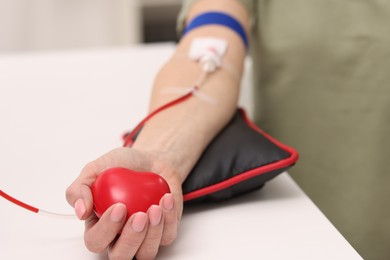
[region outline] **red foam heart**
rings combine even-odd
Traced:
[[[98,176],[95,182],[92,186],[92,192],[95,212],[99,218],[111,205],[118,203],[122,203],[126,205],[127,209],[127,219],[133,214],[140,211],[145,212],[153,204],[158,205],[160,200],[163,195],[170,192],[168,184],[160,175],[150,172],[138,172],[124,168],[112,168],[105,171]]]

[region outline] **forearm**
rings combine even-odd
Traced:
[[[228,41],[228,49],[223,58],[223,63],[228,64],[234,70],[223,67],[209,75],[199,91],[216,100],[217,104],[211,104],[196,97],[191,98],[158,114],[149,121],[144,127],[133,147],[156,155],[161,159],[171,164],[180,175],[183,182],[205,148],[232,116],[236,107],[239,90],[239,79],[242,73],[245,54],[245,48],[240,39],[236,34],[227,28],[219,26],[204,26],[189,33],[180,42],[173,56],[160,71],[155,80],[150,107],[151,111],[164,104],[178,97],[179,94],[162,94],[164,89],[174,86],[186,88],[193,86],[202,72],[199,63],[192,61],[188,58],[188,51],[192,40],[197,37],[210,36],[221,38]],[[200,1],[199,4],[195,4],[190,12],[188,19],[201,12],[208,10],[218,10],[229,13],[242,23],[244,27],[248,27],[248,17],[243,7],[234,1],[227,1],[233,4],[226,5],[226,1],[214,1],[212,6],[206,1]]]

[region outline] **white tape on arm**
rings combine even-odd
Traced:
[[[209,37],[203,37],[199,38],[196,38],[192,41],[189,52],[189,59],[200,62],[203,70],[207,72],[212,72],[221,67],[222,63],[222,59],[226,52],[228,45],[227,41],[219,38]]]

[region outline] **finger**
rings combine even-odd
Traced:
[[[86,227],[84,237],[86,247],[92,252],[100,253],[106,250],[106,249],[115,238],[122,228],[125,222],[126,218],[127,211],[125,205],[121,203],[117,203],[112,206],[103,214],[99,220],[95,217],[89,218],[86,222]]]
[[[100,171],[103,166],[101,162],[93,161],[85,166],[76,180],[67,188],[66,193],[66,198],[69,204],[75,208],[76,214],[80,219],[87,219],[93,212],[93,199],[92,194],[90,188],[96,179],[97,175]]]
[[[74,207],[76,202],[80,199],[84,201],[77,204],[81,209],[81,205],[85,206],[85,211],[90,214],[86,214],[88,217],[92,212],[92,197],[89,190],[99,174],[110,168],[117,167],[126,167],[135,170],[141,170],[151,163],[143,156],[132,149],[122,147],[113,150],[106,154],[87,164],[82,170],[79,176],[69,187],[66,192],[66,198],[69,204]],[[87,197],[83,197],[84,194]]]
[[[161,242],[161,245],[168,245],[172,243],[176,238],[177,237],[178,223],[179,222],[178,218],[178,214],[177,210],[179,210],[178,207],[175,207],[174,196],[169,193],[164,195],[160,201],[160,204],[163,209],[164,219],[164,227],[163,234]]]
[[[125,225],[120,236],[114,245],[113,244],[109,251],[109,255],[110,259],[118,260],[125,259],[132,259],[135,255],[145,238],[148,227],[148,217],[146,213],[142,212],[137,212],[131,216]]]
[[[93,211],[93,200],[91,191],[89,186],[85,184],[74,182],[66,191],[66,197],[69,204],[73,207],[74,207],[76,214],[79,219],[85,219],[89,217],[92,213]]]
[[[149,223],[147,233],[145,238],[142,244],[136,254],[137,259],[153,259],[156,257],[160,244],[163,230],[164,226],[163,215],[163,211],[161,207],[157,205],[153,205],[148,209],[147,216],[148,214]]]

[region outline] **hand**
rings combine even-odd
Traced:
[[[91,251],[95,253],[101,253],[108,249],[109,259],[133,259],[134,255],[138,259],[154,259],[160,246],[169,245],[176,239],[178,226],[182,215],[183,203],[180,177],[171,166],[157,158],[157,156],[138,151],[130,148],[118,148],[91,162],[86,165],[79,176],[69,187],[66,192],[66,198],[70,205],[74,207],[78,218],[85,221],[85,231],[84,238],[86,247]],[[114,167],[123,167],[138,171],[147,171],[159,174],[168,182],[171,190],[171,194],[165,194],[160,201],[159,205],[152,205],[146,213],[138,212],[134,214],[126,221],[126,209],[125,205],[119,203],[112,206],[102,215],[99,220],[93,211],[93,200],[90,187],[94,182],[99,174],[105,170]]]

